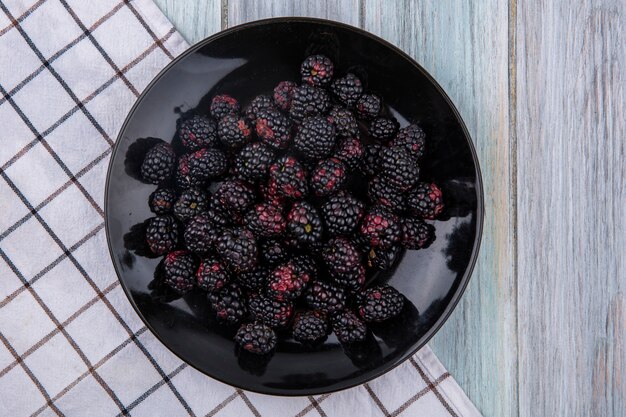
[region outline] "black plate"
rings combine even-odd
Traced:
[[[469,280],[478,253],[483,219],[483,195],[478,161],[467,130],[456,109],[441,88],[427,72],[400,50],[367,32],[335,22],[304,18],[283,18],[253,22],[223,31],[195,45],[165,68],[146,89],[131,111],[120,132],[108,171],[105,197],[106,229],[111,256],[120,281],[134,308],[152,332],[181,359],[213,378],[244,389],[268,394],[305,395],[324,393],[361,384],[392,369],[425,345],[446,320],[458,302]],[[374,328],[373,336],[358,348],[345,352],[332,335],[319,349],[310,351],[293,342],[281,342],[271,362],[259,363],[235,356],[231,330],[224,330],[212,320],[205,295],[193,293],[168,303],[149,288],[158,259],[144,258],[136,245],[138,225],[151,216],[146,200],[155,187],[141,182],[133,174],[141,160],[135,153],[145,137],[173,138],[179,113],[197,107],[205,109],[211,96],[220,92],[232,94],[243,103],[257,94],[270,91],[281,79],[299,80],[298,66],[309,50],[331,41],[337,74],[355,65],[368,74],[369,89],[382,95],[396,117],[404,123],[418,120],[428,135],[428,154],[422,167],[422,178],[436,182],[443,190],[446,206],[445,214],[436,221],[436,240],[428,249],[407,252],[388,281],[405,295],[409,302],[399,318],[384,326]]]

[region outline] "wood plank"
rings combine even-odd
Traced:
[[[511,193],[512,177],[509,108],[509,59],[508,22],[509,10],[506,3],[492,0],[478,2],[444,1],[401,1],[365,0],[364,28],[392,42],[411,55],[435,77],[451,97],[466,123],[473,138],[481,164],[485,190],[486,214],[480,258],[467,291],[450,319],[429,344],[479,409],[487,416],[517,416],[516,321],[516,282],[514,270],[514,201]]]
[[[626,139],[626,3],[622,0],[580,0],[573,8],[570,1],[519,2],[517,18],[517,98],[519,275],[519,348],[520,416],[626,416],[626,271],[624,267],[626,240],[626,174],[624,148]]]
[[[222,28],[222,4],[221,0],[155,0],[155,2],[187,41],[191,44],[195,43],[214,33],[219,32]]]

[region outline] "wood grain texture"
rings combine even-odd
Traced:
[[[517,70],[518,206],[519,380],[520,416],[552,415],[617,417],[626,415],[626,271],[624,267],[626,240],[626,171],[624,149],[626,138],[626,3],[622,0],[577,1],[574,8],[569,1],[519,2],[517,14]]]
[[[473,138],[481,164],[485,192],[486,214],[480,257],[467,291],[450,319],[429,344],[476,405],[487,416],[516,416],[517,396],[515,286],[513,242],[514,217],[511,191],[511,147],[509,136],[509,80],[508,9],[506,4],[496,0],[469,2],[452,0],[438,1],[402,1],[366,0],[364,28],[392,42],[408,53],[438,80],[458,108]]]
[[[163,12],[171,21],[176,28],[187,41],[191,44],[195,43],[221,30],[223,25],[222,0],[154,0]]]

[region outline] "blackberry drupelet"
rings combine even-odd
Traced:
[[[360,139],[357,137],[352,137],[348,138],[340,138],[334,151],[333,156],[342,161],[350,171],[356,170],[360,165],[364,156],[365,151],[364,146]]]
[[[443,211],[444,206],[442,192],[436,184],[431,183],[419,182],[417,186],[408,193],[406,198],[408,211],[425,219],[433,220]]]
[[[423,130],[419,126],[412,124],[401,129],[398,133],[395,138],[390,141],[389,145],[403,147],[417,160],[423,157],[426,147],[426,136]]]
[[[356,104],[357,116],[362,119],[367,120],[371,120],[377,117],[381,113],[383,104],[382,103],[382,99],[378,96],[374,94],[363,94],[359,99]]]
[[[245,216],[245,222],[247,227],[258,237],[276,237],[281,235],[285,232],[286,226],[286,222],[280,210],[275,206],[268,203],[261,203],[252,207]]]
[[[179,226],[173,216],[167,215],[162,215],[151,218],[147,221],[145,238],[149,248],[155,255],[163,255],[174,250],[178,243],[179,239]]]
[[[324,261],[328,269],[333,276],[346,277],[351,277],[358,269],[361,264],[361,254],[356,245],[346,238],[340,237],[331,239],[327,242],[323,250],[322,255]]]
[[[252,294],[249,298],[248,305],[250,314],[255,321],[262,322],[273,328],[283,328],[287,326],[293,314],[294,308],[292,301],[280,301],[261,294]]]
[[[377,176],[370,180],[368,184],[367,195],[370,201],[374,204],[378,204],[386,206],[391,211],[395,213],[401,213],[405,207],[405,196],[401,191],[390,185],[387,179],[381,176]]]
[[[295,87],[292,102],[289,113],[292,118],[297,121],[301,121],[307,117],[323,114],[327,112],[330,106],[330,99],[327,92],[325,90],[305,84]]]
[[[349,110],[343,107],[335,105],[329,111],[328,119],[335,127],[338,135],[345,137],[356,137],[359,133],[358,123],[353,113]]]
[[[353,233],[357,227],[364,213],[364,204],[359,200],[346,191],[342,191],[330,197],[321,205],[321,216],[325,225],[325,229],[329,236],[346,236]]]
[[[159,215],[162,214],[167,214],[171,212],[175,203],[177,196],[175,190],[168,188],[159,188],[151,193],[149,197],[149,207],[152,212]]]
[[[266,285],[270,272],[268,268],[264,266],[259,266],[251,271],[243,272],[239,273],[236,277],[238,284],[245,289],[249,291],[258,291],[263,289]]]
[[[239,102],[234,98],[228,95],[217,95],[212,98],[210,106],[210,113],[213,118],[217,121],[222,120],[226,115],[239,113],[240,109]]]
[[[334,71],[334,66],[332,62],[327,56],[317,54],[319,55],[312,55],[306,58],[301,65],[300,71],[302,79],[302,82],[313,86],[324,87],[328,85],[332,79]]]
[[[287,117],[278,110],[273,108],[265,108],[259,110],[255,123],[255,129],[258,137],[266,144],[276,149],[283,149],[287,147],[291,139],[291,123]]]
[[[335,79],[331,85],[331,91],[337,98],[341,102],[346,106],[351,107],[355,105],[363,93],[363,85],[361,80],[357,76],[352,73],[348,73],[343,77]]]
[[[315,195],[322,197],[333,194],[340,190],[345,184],[347,177],[347,169],[344,163],[336,158],[328,158],[330,159],[321,160],[313,170],[310,179],[311,189]]]
[[[217,239],[216,244],[217,252],[222,258],[225,264],[232,270],[237,273],[253,270],[257,263],[258,251],[256,241],[253,234],[248,230],[240,228],[235,229],[226,229],[221,236]]]
[[[249,142],[252,134],[252,129],[246,120],[234,114],[227,115],[218,122],[218,136],[222,144],[231,149],[238,149],[248,142]]]
[[[277,337],[274,331],[267,325],[260,323],[249,323],[241,326],[238,330],[233,340],[243,349],[253,354],[264,355],[269,353],[276,347],[277,341]]]
[[[269,296],[279,301],[288,300],[294,300],[302,294],[311,278],[309,274],[301,267],[292,262],[288,262],[280,265],[273,270],[268,280],[266,292]]]
[[[146,153],[140,169],[141,176],[144,180],[154,184],[159,184],[168,180],[174,172],[176,165],[176,156],[172,147],[169,143],[162,142],[155,145]]]
[[[194,151],[203,148],[209,148],[214,147],[217,143],[217,127],[215,121],[200,115],[196,115],[188,119],[180,121],[178,129],[178,136],[180,139],[183,146],[191,151]]]
[[[202,259],[196,273],[196,282],[198,287],[206,291],[213,292],[221,289],[231,281],[231,276],[229,272],[216,256],[209,256]]]
[[[325,340],[329,332],[329,324],[327,314],[321,311],[307,311],[298,313],[297,313],[294,319],[292,331],[292,335],[295,340],[303,344],[314,344]]]
[[[248,181],[253,182],[265,178],[269,169],[269,167],[275,158],[275,152],[268,146],[260,142],[256,142],[244,146],[235,157],[234,168],[236,175]]]
[[[382,146],[378,144],[369,144],[365,146],[363,159],[362,159],[360,167],[363,174],[368,177],[371,177],[375,175],[380,171],[381,165],[381,156]]]
[[[414,250],[427,248],[434,239],[434,227],[418,218],[413,217],[404,219],[403,224],[403,235],[401,243],[405,248]]]
[[[394,186],[400,190],[405,191],[411,188],[418,182],[420,170],[415,160],[408,152],[405,148],[397,147],[383,148],[381,152],[381,175],[386,178],[390,185]]]
[[[376,117],[371,123],[369,127],[369,134],[374,138],[382,142],[387,142],[395,136],[399,129],[399,123],[395,118],[391,117]]]
[[[287,216],[287,229],[291,236],[293,237],[303,244],[311,244],[320,241],[323,232],[321,220],[319,214],[313,205],[306,201],[297,201],[292,206]]]
[[[287,250],[285,246],[281,241],[273,239],[269,239],[261,242],[259,250],[260,254],[260,259],[261,263],[272,267],[284,262],[288,259],[289,255]]]
[[[255,97],[248,105],[245,109],[244,112],[247,118],[250,122],[255,123],[258,115],[261,110],[273,107],[273,103],[271,97],[267,95],[263,94]]]
[[[287,198],[298,199],[302,198],[308,194],[307,177],[307,173],[297,159],[292,156],[283,156],[270,166],[269,173],[270,178],[269,187],[271,188],[275,187],[275,192]]]
[[[304,119],[297,133],[294,138],[294,146],[304,156],[311,159],[318,159],[323,158],[329,155],[335,145],[336,135],[335,128],[333,124],[329,122],[327,118],[322,116],[314,116]]]
[[[387,249],[383,249],[378,247],[374,248],[370,248],[367,254],[367,263],[368,267],[380,270],[387,270],[391,269],[400,254],[401,250],[398,246],[393,246]]]
[[[229,179],[220,184],[219,188],[215,191],[214,195],[223,209],[232,215],[239,216],[243,215],[251,206],[254,202],[256,198],[255,192],[252,186],[248,183],[242,180],[236,179]]]
[[[208,197],[205,192],[197,188],[192,188],[183,191],[176,202],[173,209],[174,215],[180,220],[184,222],[199,214],[200,214],[206,210],[208,206]]]
[[[244,296],[239,286],[235,283],[231,283],[216,291],[209,293],[208,298],[212,309],[216,314],[219,321],[231,325],[239,322],[245,318],[248,312]]]
[[[364,322],[359,319],[356,314],[349,310],[344,310],[333,315],[331,320],[332,328],[340,343],[345,344],[349,344],[359,342],[365,340],[367,333],[367,327]]]
[[[399,242],[402,236],[401,225],[397,216],[382,206],[371,206],[363,219],[360,228],[360,233],[366,244],[371,247],[390,248]]]
[[[220,236],[223,230],[223,226],[214,223],[206,213],[203,213],[192,217],[185,227],[184,238],[185,246],[190,250],[197,254],[204,254],[214,249],[217,238]]]
[[[398,315],[401,311],[404,305],[404,297],[394,288],[386,284],[368,288],[358,295],[358,309],[360,317],[367,322],[381,322]]]
[[[347,301],[345,291],[341,287],[329,282],[319,281],[314,281],[305,292],[305,300],[308,306],[313,309],[327,312],[328,314],[332,314],[345,308]]]
[[[197,262],[192,254],[183,250],[171,252],[163,259],[164,283],[180,294],[184,294],[193,288],[195,280],[194,276],[197,266]]]
[[[273,89],[273,100],[277,107],[284,111],[289,111],[292,102],[294,91],[297,86],[297,84],[291,81],[282,81]]]

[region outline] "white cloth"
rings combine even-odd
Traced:
[[[151,0],[120,1],[48,0],[0,1],[0,286],[0,415],[14,417],[31,415],[104,416],[121,415],[176,416],[180,415],[281,416],[374,416],[407,415],[471,417],[481,415],[427,347],[401,366],[368,384],[334,394],[294,398],[270,397],[234,389],[205,376],[178,359],[149,332],[132,309],[121,288],[110,261],[103,228],[103,194],[106,170],[114,141],[127,112],[148,82],[172,59],[188,46]]]

